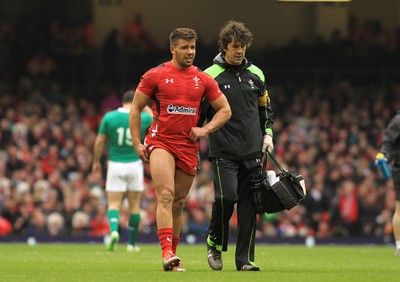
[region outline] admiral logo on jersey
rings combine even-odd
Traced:
[[[167,112],[170,114],[174,114],[191,115],[196,115],[197,111],[196,108],[187,107],[171,105],[171,104],[167,106]]]

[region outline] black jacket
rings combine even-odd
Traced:
[[[384,154],[388,161],[389,162],[395,161],[395,166],[399,167],[400,165],[400,111],[398,111],[396,115],[393,117],[384,131],[382,140],[381,144],[381,148],[380,152]]]
[[[215,57],[213,65],[204,71],[211,75],[218,83],[221,90],[226,96],[231,108],[232,116],[230,120],[218,130],[209,135],[209,158],[217,157],[238,160],[242,160],[258,158],[262,156],[261,152],[263,137],[268,131],[272,136],[273,113],[266,88],[264,74],[259,68],[244,59],[243,63],[239,66],[228,65],[220,53]],[[206,119],[209,122],[215,113],[214,110],[205,99],[202,104],[199,125],[200,127]]]

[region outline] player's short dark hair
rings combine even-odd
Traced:
[[[193,29],[189,28],[177,28],[171,32],[170,35],[169,39],[171,47],[172,46],[176,46],[177,42],[179,39],[190,40],[197,40],[198,38],[196,33]]]
[[[131,103],[133,99],[134,95],[134,90],[130,90],[126,91],[123,95],[122,99],[122,103]]]
[[[246,27],[244,23],[232,20],[229,20],[225,26],[221,28],[218,41],[219,51],[224,54],[227,47],[229,43],[233,40],[240,45],[244,45],[249,48],[252,43],[253,39],[253,33]]]

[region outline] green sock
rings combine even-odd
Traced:
[[[117,231],[118,233],[119,221],[119,214],[118,210],[112,209],[110,211],[109,209],[107,214],[110,227],[111,234],[113,231]]]
[[[136,243],[137,238],[139,230],[140,216],[140,214],[130,214],[129,221],[129,227],[128,225],[129,231],[129,245],[135,245]]]

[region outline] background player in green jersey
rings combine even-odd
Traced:
[[[128,201],[130,215],[129,218],[129,239],[127,251],[138,251],[140,250],[136,243],[138,233],[140,218],[140,203],[142,191],[144,190],[143,175],[144,174],[143,163],[137,155],[132,145],[132,140],[129,125],[129,113],[134,95],[134,91],[130,90],[124,93],[122,100],[122,107],[105,114],[101,122],[96,139],[94,147],[94,155],[92,171],[95,173],[101,173],[101,157],[106,144],[108,143],[108,157],[106,182],[105,186],[108,200],[108,218],[110,226],[110,241],[108,245],[108,251],[114,251],[120,236],[118,232],[119,220],[119,213],[123,199],[126,197]],[[152,113],[150,107],[145,107],[141,114],[141,136],[144,137],[148,128],[152,122]]]

